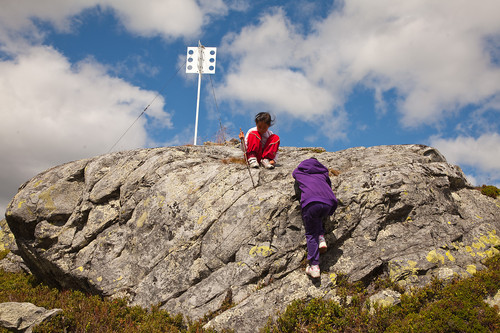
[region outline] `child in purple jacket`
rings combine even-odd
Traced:
[[[327,248],[324,236],[323,221],[325,217],[333,214],[337,207],[337,200],[331,188],[331,182],[328,169],[315,158],[310,158],[301,162],[292,174],[296,181],[295,186],[296,192],[300,199],[302,211],[302,216],[305,227],[305,231],[309,265],[306,269],[306,273],[312,277],[317,279],[320,275],[319,260],[319,254],[325,252]]]

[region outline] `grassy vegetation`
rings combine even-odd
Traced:
[[[157,307],[153,307],[148,310],[138,307],[128,307],[125,300],[121,299],[111,300],[85,294],[78,291],[60,291],[38,282],[33,276],[20,273],[10,273],[0,270],[0,302],[29,302],[48,309],[57,308],[62,308],[64,312],[35,328],[33,332],[212,332],[201,328],[207,321],[187,321],[180,315],[173,316]],[[0,332],[9,332],[8,330],[0,328]]]
[[[401,294],[401,304],[390,307],[374,307],[371,312],[367,300],[369,295],[378,290],[389,287],[404,292],[388,279],[377,281],[370,292],[360,283],[349,283],[346,276],[339,274],[336,279],[337,295],[342,298],[342,306],[333,301],[315,299],[309,302],[298,300],[294,302],[274,321],[270,321],[262,331],[267,332],[500,332],[500,316],[497,309],[490,307],[483,301],[487,296],[495,294],[500,288],[500,254],[484,262],[487,268],[466,279],[457,278],[448,283],[435,279],[426,287]],[[209,314],[199,321],[186,320],[180,315],[173,316],[157,307],[146,310],[139,307],[128,307],[123,299],[113,300],[87,295],[77,291],[60,291],[37,282],[33,276],[5,272],[0,270],[0,302],[30,302],[48,309],[57,308],[63,309],[63,313],[35,328],[34,332],[210,332],[201,327],[218,312]],[[231,295],[228,294],[223,306],[225,310],[233,306]],[[0,333],[8,331],[0,329]]]
[[[341,279],[340,283],[339,294],[345,301],[348,294],[353,295],[350,304],[342,307],[333,301],[315,299],[309,302],[295,301],[273,322],[269,322],[263,332],[447,332],[500,332],[500,316],[497,309],[491,307],[483,301],[487,296],[496,294],[500,288],[500,255],[486,261],[487,269],[476,273],[474,276],[464,279],[457,278],[448,283],[435,279],[427,286],[421,289],[416,289],[402,295],[401,304],[389,307],[374,307],[372,314],[367,301],[369,293],[358,284],[352,285]],[[379,281],[379,287],[387,287],[387,281]]]
[[[307,151],[315,153],[323,153],[327,151],[324,148],[320,147],[306,147],[301,149],[303,151]]]
[[[491,197],[495,199],[498,197],[496,196],[500,196],[500,189],[497,188],[497,187],[490,185],[483,185],[480,189],[481,193],[484,195]]]

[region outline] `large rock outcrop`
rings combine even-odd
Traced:
[[[49,283],[65,288],[77,288],[106,296],[127,296],[132,304],[147,306],[158,304],[169,311],[197,318],[218,309],[224,301],[237,304],[208,323],[215,328],[235,328],[239,331],[255,331],[277,310],[283,310],[294,298],[335,297],[335,273],[345,273],[354,281],[369,283],[382,274],[405,286],[424,285],[434,276],[445,278],[458,274],[466,276],[482,268],[481,260],[498,252],[500,225],[500,202],[483,195],[468,185],[460,168],[447,163],[442,155],[433,148],[419,145],[403,145],[350,149],[332,153],[316,148],[280,148],[279,166],[273,170],[250,170],[257,187],[253,188],[246,165],[240,164],[241,150],[225,146],[186,146],[119,152],[57,166],[38,175],[23,185],[6,210],[7,221],[16,238],[18,250],[31,271]],[[325,222],[328,251],[321,259],[322,281],[313,282],[304,275],[305,241],[299,204],[294,199],[292,171],[301,160],[314,156],[337,174],[330,177],[340,204],[334,216]]]
[[[17,247],[14,236],[10,230],[7,223],[5,219],[0,220],[0,269],[7,272],[18,273],[23,272],[30,273],[28,268],[24,263],[22,259],[18,254]]]

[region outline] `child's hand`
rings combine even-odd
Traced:
[[[245,136],[242,130],[241,129],[240,127],[239,139],[241,139],[239,140],[244,139]]]

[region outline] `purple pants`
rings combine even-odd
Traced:
[[[305,232],[307,245],[307,258],[310,265],[319,265],[319,236],[324,234],[323,223],[323,218],[329,215],[332,207],[330,205],[320,202],[312,202],[302,209],[302,216],[305,228]]]

